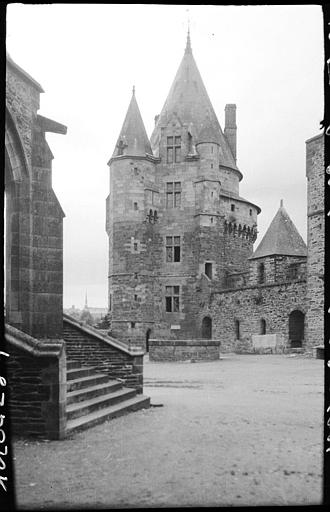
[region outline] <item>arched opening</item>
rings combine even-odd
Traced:
[[[202,323],[202,338],[205,339],[211,339],[212,337],[212,319],[209,317],[207,316],[203,318]]]
[[[24,216],[24,223],[22,227],[21,223],[22,215],[20,198],[24,194],[22,189],[25,181],[29,180],[29,171],[24,151],[22,142],[12,117],[8,109],[6,109],[5,140],[5,174],[4,215],[4,282],[5,314],[7,322],[21,329],[22,319],[21,304],[23,292],[25,295],[23,300],[28,301],[28,291],[25,286],[22,290],[21,281],[21,271],[22,257],[20,249],[21,243],[21,235],[27,237],[30,233],[29,223],[30,219],[28,214]],[[23,227],[26,232],[21,232]]]
[[[305,314],[298,310],[295,310],[290,313],[289,318],[289,339],[291,348],[298,348],[302,347],[302,345],[304,338],[304,324]]]
[[[266,321],[265,319],[261,319],[260,322],[260,333],[261,335],[265,335],[266,333]]]
[[[149,350],[149,342],[151,331],[151,329],[148,329],[146,333],[146,351],[148,354]]]

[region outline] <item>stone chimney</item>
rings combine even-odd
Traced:
[[[236,164],[236,139],[237,135],[236,116],[236,104],[226,104],[225,109],[225,125],[224,134],[226,138],[233,155]]]

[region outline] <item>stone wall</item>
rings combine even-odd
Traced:
[[[307,298],[308,302],[307,323],[307,343],[308,347],[316,346],[324,343],[324,136],[320,135],[306,141],[306,165],[307,187],[307,200],[308,204],[307,217],[307,244],[308,248],[307,267]]]
[[[199,339],[189,340],[160,340],[152,339],[150,342],[150,346],[149,355],[150,361],[160,362],[173,361],[210,361],[219,359],[220,355],[220,340],[203,340]]]
[[[65,315],[64,320],[63,335],[65,340],[67,357],[68,361],[76,361],[84,365],[97,367],[97,370],[108,375],[112,379],[121,378],[127,386],[137,389],[138,393],[143,393],[143,352],[135,348],[130,349],[116,340],[112,340],[88,327]]]
[[[233,352],[244,343],[246,351],[252,350],[252,340],[251,336],[261,334],[261,319],[266,321],[266,334],[278,334],[282,336],[285,344],[289,347],[289,314],[296,309],[305,314],[307,310],[306,297],[306,280],[298,280],[270,285],[262,285],[255,287],[247,287],[240,290],[230,290],[215,292],[212,296],[210,306],[203,312],[211,316],[213,323],[213,337],[220,340],[222,352]],[[239,322],[240,340],[236,337],[237,327],[237,321]]]
[[[61,439],[65,437],[66,421],[66,362],[64,342],[60,340],[44,341],[37,340],[6,324],[5,338],[6,342],[6,350],[9,354],[6,363],[7,369],[11,426],[14,434],[52,439]]]
[[[66,127],[38,114],[40,94],[43,91],[38,83],[8,57],[7,62],[6,89],[5,160],[6,216],[6,321],[34,337],[43,338],[60,338],[62,330],[63,264],[63,236],[62,227],[64,214],[52,188],[52,161],[53,157],[46,140],[46,132],[66,134]]]

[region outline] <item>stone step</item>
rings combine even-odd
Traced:
[[[136,390],[131,388],[125,388],[103,395],[92,398],[91,399],[69,405],[66,410],[67,412],[67,418],[69,421],[82,416],[86,416],[95,411],[101,409],[114,405],[117,403],[125,401],[132,398],[136,395]]]
[[[67,405],[70,405],[71,403],[75,403],[90,399],[94,397],[110,393],[118,390],[122,388],[122,382],[115,380],[111,380],[102,384],[80,389],[73,391],[67,393]]]
[[[99,385],[101,384],[109,381],[109,379],[108,375],[99,373],[100,374],[94,374],[89,376],[68,381],[67,384],[67,392],[75,391],[79,389],[86,388],[93,386]]]
[[[80,365],[79,367],[72,369],[67,370],[67,381],[74,380],[81,378],[86,377],[97,374],[97,367],[88,366],[84,366],[86,367]]]
[[[70,420],[67,423],[67,434],[68,434],[88,428],[108,420],[122,415],[132,411],[136,411],[143,408],[150,408],[150,398],[143,395],[137,395],[137,396],[114,405],[106,407],[107,408],[97,410],[85,416]]]
[[[82,366],[80,362],[79,361],[67,360],[67,370],[71,370],[76,368],[80,368]]]

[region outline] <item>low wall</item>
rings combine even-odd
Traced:
[[[187,340],[165,340],[149,339],[149,361],[185,361],[187,360],[202,361],[218,360],[220,356],[220,340],[207,340],[203,339]]]
[[[138,393],[143,393],[143,359],[144,351],[135,347],[129,347],[117,340],[105,335],[65,314],[63,317],[63,335],[66,345],[67,360],[80,362],[82,365],[95,366],[99,372],[108,374],[109,378],[114,379],[118,378],[123,380],[125,385],[136,389]]]
[[[277,333],[274,334],[252,335],[252,345],[254,352],[262,353],[268,351],[275,353],[283,353],[285,347],[285,343],[282,335]]]
[[[64,341],[47,339],[43,340],[38,340],[11,326],[6,324],[5,331],[6,350],[9,354],[6,363],[8,386],[9,407],[12,432],[19,435],[53,439],[61,439],[65,438],[66,422],[66,362]]]

